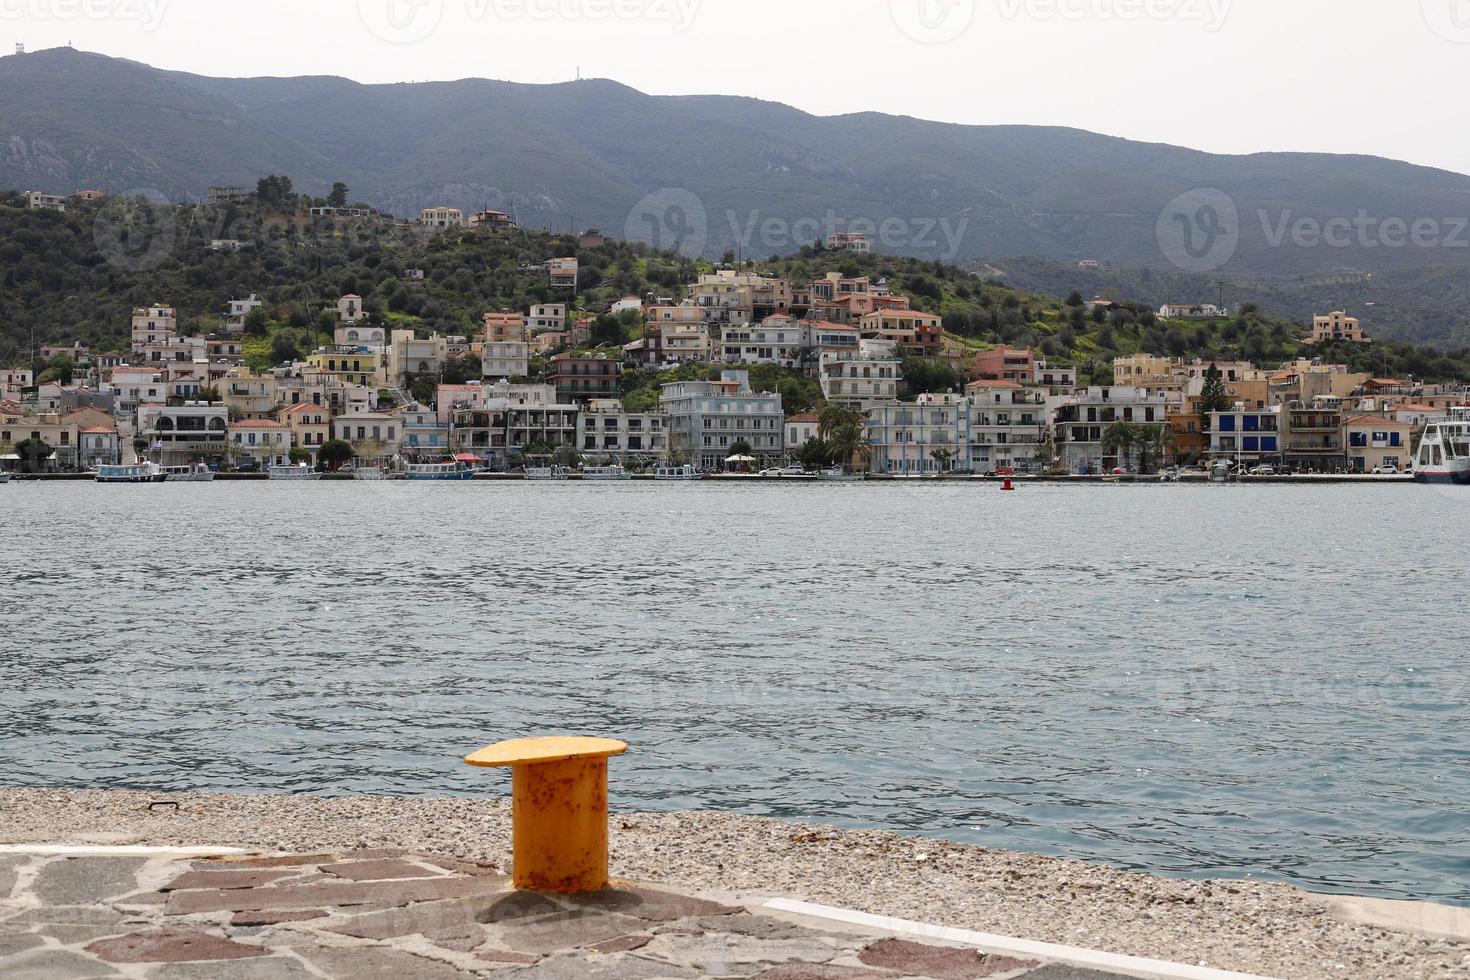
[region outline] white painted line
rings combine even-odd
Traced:
[[[239,855],[253,852],[238,848],[226,847],[157,847],[137,845],[63,845],[13,844],[0,846],[0,854],[17,854],[37,856],[98,857],[202,857]]]
[[[1258,976],[1110,953],[1100,951],[1008,937],[922,923],[784,899],[767,900],[764,907],[789,913],[982,948],[989,952],[1059,961],[1076,966],[1118,972],[1149,980],[1269,980]]]

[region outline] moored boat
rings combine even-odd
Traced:
[[[354,467],[351,473],[354,480],[369,482],[384,481],[389,478],[382,469],[378,467]]]
[[[167,476],[158,465],[149,461],[139,463],[102,465],[97,470],[96,483],[146,483],[163,482]]]
[[[216,474],[205,464],[200,462],[191,465],[164,467],[162,469],[168,482],[212,482]]]
[[[269,479],[273,481],[279,480],[284,481],[319,481],[322,475],[305,464],[297,464],[282,466],[273,466],[269,468]]]
[[[1425,429],[1414,465],[1414,478],[1416,482],[1426,484],[1444,483],[1470,486],[1470,406],[1453,409],[1451,419],[1444,422],[1430,423]]]
[[[672,482],[691,482],[703,480],[703,474],[696,470],[694,466],[689,464],[679,465],[666,465],[656,467],[654,477],[655,481]]]
[[[564,467],[558,466],[548,467],[527,467],[524,471],[525,480],[538,482],[555,481],[563,481],[568,479],[568,472]]]
[[[859,473],[849,473],[844,467],[836,467],[820,471],[817,475],[817,479],[822,482],[864,482],[867,474]]]
[[[475,470],[466,464],[457,461],[452,462],[425,464],[409,464],[406,469],[406,479],[410,481],[423,482],[466,481],[475,479]]]
[[[582,471],[582,479],[592,481],[626,481],[631,480],[631,475],[620,465],[613,465],[609,466],[596,466],[584,467]]]
[[[11,479],[11,474],[7,472],[0,472],[0,485],[7,484]]]

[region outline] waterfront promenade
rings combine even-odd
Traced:
[[[1110,976],[1210,976],[1212,970],[1282,978],[1470,978],[1465,913],[1452,910],[1322,898],[1287,886],[1238,881],[1183,881],[1122,872],[1107,867],[880,832],[858,832],[716,813],[613,814],[612,858],[621,893],[574,903],[525,895],[508,898],[503,877],[510,850],[508,806],[500,800],[281,797],[0,789],[0,947],[0,974],[29,961],[56,977],[127,976],[152,980],[216,977],[459,977],[513,971],[532,977],[613,978],[760,976],[765,980],[1025,976],[1038,980],[1080,980]],[[791,900],[985,933],[997,942],[1015,936],[1015,949],[981,946],[856,922],[796,915]],[[1077,963],[1032,953],[1027,940],[1166,962],[1153,968]],[[244,850],[202,864],[184,856],[127,852],[138,845]],[[69,853],[44,849],[61,843],[96,849]],[[254,860],[256,853],[299,856]]]

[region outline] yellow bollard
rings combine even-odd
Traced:
[[[610,739],[575,737],[549,737],[501,742],[466,757],[469,766],[512,768],[513,822],[513,878],[515,888],[568,894],[603,890],[608,886],[608,758],[628,751],[626,743]]]

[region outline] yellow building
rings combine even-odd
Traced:
[[[1358,318],[1348,316],[1342,311],[1336,311],[1329,314],[1314,317],[1313,326],[1313,335],[1307,342],[1316,343],[1332,341],[1347,341],[1355,343],[1370,343],[1371,339],[1364,335]]]
[[[335,381],[345,386],[383,387],[387,382],[387,372],[384,354],[374,352],[365,346],[340,346],[334,345],[319,349],[308,356],[308,361],[316,372],[329,381]]]

